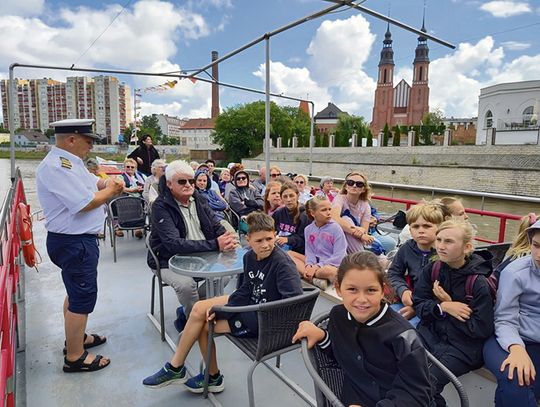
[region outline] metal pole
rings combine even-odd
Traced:
[[[15,139],[15,115],[14,108],[15,98],[13,86],[14,84],[14,69],[17,64],[11,64],[9,70],[8,98],[9,121],[10,133],[10,172],[12,184],[15,179]]]
[[[312,176],[313,156],[313,149],[315,140],[314,139],[314,115],[315,117],[314,108],[314,102],[309,102],[311,105],[311,118],[310,129],[309,150],[309,176]]]
[[[266,60],[265,64],[266,68],[265,93],[266,91],[265,100],[265,165],[266,169],[265,173],[266,181],[265,179],[266,185],[269,183],[270,154],[270,38],[268,35],[265,40],[265,48]]]
[[[354,4],[349,4],[350,7],[360,11],[394,25],[416,34],[420,35],[449,48],[454,49],[456,48],[455,45],[449,43],[436,37],[408,25],[372,10],[360,5],[352,3]],[[337,3],[341,3],[341,0],[325,0],[327,1]]]

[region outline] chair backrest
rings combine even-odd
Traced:
[[[310,349],[307,348],[307,340],[302,340],[302,355],[308,371],[314,382],[317,404],[318,407],[344,407],[340,400],[343,384],[344,376],[341,368],[338,364],[336,360],[329,357],[317,346]],[[456,376],[428,351],[426,350],[428,361],[438,367],[449,379],[456,389],[458,393],[462,407],[468,407],[469,403],[468,396],[461,383]],[[321,327],[326,328],[329,312],[319,316],[313,320],[314,324]]]
[[[112,200],[109,204],[110,212],[115,220],[119,228],[141,228],[146,226],[146,206],[145,202],[142,198],[131,196],[122,196]]]
[[[501,263],[504,258],[506,253],[509,249],[512,243],[499,243],[495,244],[486,246],[476,247],[476,251],[482,250],[486,250],[490,252],[493,256],[492,264],[494,269]]]
[[[156,254],[152,249],[150,243],[151,232],[149,231],[146,236],[145,240],[145,244],[156,265],[156,269],[158,272],[159,275],[160,268],[160,264]]]
[[[298,296],[288,298],[261,304],[258,313],[259,339],[257,345],[256,360],[261,360],[261,358],[275,351],[291,346],[291,340],[295,333],[300,322],[305,320],[309,320],[320,291],[317,289],[304,289],[304,293]]]

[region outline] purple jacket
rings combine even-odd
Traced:
[[[306,265],[318,265],[322,266],[327,265],[339,266],[342,260],[346,255],[347,244],[344,232],[338,224],[332,220],[320,228],[313,222],[305,228],[305,245]]]

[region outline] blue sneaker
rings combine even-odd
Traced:
[[[143,380],[143,385],[152,388],[159,388],[175,383],[182,384],[186,382],[187,380],[186,370],[185,366],[178,372],[176,372],[171,369],[172,367],[168,361],[164,367],[154,374],[148,377]]]
[[[195,376],[188,379],[184,384],[188,390],[194,393],[203,393],[204,389],[204,373],[200,373]],[[221,373],[216,380],[209,377],[209,382],[208,391],[212,393],[218,393],[223,391],[225,387],[224,382],[224,377]]]
[[[184,308],[183,306],[179,306],[176,311],[176,314],[177,318],[174,322],[175,327],[178,332],[179,333],[183,332],[185,326],[187,322],[187,318],[185,314]]]

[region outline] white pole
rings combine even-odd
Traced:
[[[311,106],[311,118],[310,129],[309,150],[309,176],[313,175],[312,174],[313,158],[314,136],[314,102],[310,102]]]
[[[15,164],[15,145],[14,147],[15,139],[15,111],[14,113],[15,96],[13,87],[14,85],[14,67],[18,64],[12,64],[9,69],[8,100],[9,119],[10,137],[10,151],[11,177],[12,183],[15,179],[15,175],[16,171]]]
[[[266,178],[266,184],[270,183],[269,182],[270,152],[270,48],[270,37],[266,36],[265,42],[266,58],[266,72],[265,95],[265,162],[266,172],[265,170]]]

